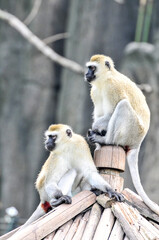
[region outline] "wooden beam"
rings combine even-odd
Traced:
[[[70,228],[65,238],[65,240],[69,240],[73,238],[77,230],[80,223],[81,218],[82,220],[83,214],[82,212],[81,214],[77,215],[74,220],[73,223]]]
[[[73,240],[81,240],[82,238],[82,236],[88,221],[90,213],[90,210],[88,210],[84,215],[80,221],[80,223],[74,236],[72,239]]]
[[[8,239],[13,240],[26,240],[30,239],[35,240],[33,239],[39,240],[43,238],[52,232],[65,223],[84,210],[93,204],[96,200],[96,195],[93,193],[89,191],[83,191],[78,194],[72,198],[72,204],[68,205],[64,204],[56,208],[56,210],[50,212],[36,221],[25,228]],[[3,240],[3,235],[0,239]]]
[[[94,160],[95,164],[98,169],[101,176],[111,185],[113,189],[119,191],[117,192],[121,192],[123,189],[124,179],[120,176],[120,172],[123,172],[125,169],[125,165],[126,155],[124,149],[118,146],[113,146],[107,145],[109,146],[104,146],[94,152]]]
[[[115,219],[114,214],[113,216],[112,212],[110,208],[106,208],[102,214],[101,218],[97,227],[95,234],[93,238],[93,240],[101,240],[108,239],[109,236],[113,227],[113,226]]]
[[[124,203],[122,203],[117,202],[113,204],[112,209],[113,212],[116,217],[121,225],[127,237],[132,240],[136,240],[136,239],[140,240],[155,239],[159,239],[159,230],[156,228],[148,221],[143,217],[140,214],[137,209],[133,208],[134,207],[127,205],[129,204],[122,202]]]
[[[123,240],[124,234],[123,229],[122,229],[120,224],[118,220],[116,220],[111,233],[109,237],[109,240]]]
[[[92,208],[88,222],[82,237],[82,240],[92,240],[97,227],[101,217],[102,211],[102,209],[99,204],[95,203]],[[72,239],[70,238],[71,239],[66,239],[68,240]]]
[[[156,214],[147,206],[145,204],[139,195],[138,195],[129,189],[127,188],[122,191],[122,192],[125,197],[128,201],[128,204],[132,205],[133,207],[137,208],[137,209],[140,213],[142,215],[145,217],[155,221],[159,223],[159,216]]]
[[[94,160],[97,167],[100,168],[116,169],[122,172],[125,171],[125,158],[126,158],[124,149],[121,147],[117,146],[113,146],[107,145],[109,146],[104,146],[98,150],[95,150],[94,155]]]

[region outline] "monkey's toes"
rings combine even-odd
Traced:
[[[122,194],[112,190],[108,190],[107,192],[109,196],[109,198],[111,198],[115,197],[116,200],[120,202],[123,202],[125,200],[123,195]]]
[[[64,203],[69,204],[73,203],[72,202],[72,198],[70,196],[66,195],[62,196],[62,197],[64,201]]]
[[[88,137],[92,136],[93,132],[92,129],[89,129],[87,133],[87,135]]]

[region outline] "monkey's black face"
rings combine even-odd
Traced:
[[[85,75],[85,79],[89,82],[93,81],[96,77],[95,75],[96,67],[97,66],[91,65],[93,66],[88,66],[88,70],[86,74]]]
[[[45,142],[45,148],[49,151],[53,151],[56,145],[55,140],[56,142],[57,136],[58,135],[49,135],[47,140]]]

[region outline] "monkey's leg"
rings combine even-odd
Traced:
[[[94,120],[94,121],[92,125],[92,129],[94,132],[98,132],[99,134],[100,135],[105,136],[107,129],[108,123],[111,117],[111,114],[107,114]],[[105,135],[104,133],[105,131]]]
[[[94,133],[90,138],[91,141],[102,145],[105,144],[111,144],[125,146],[132,146],[136,149],[142,141],[143,137],[140,133],[142,129],[142,123],[129,103],[127,99],[122,99],[117,105],[112,115],[108,124],[107,131],[106,135],[104,136],[98,135]]]
[[[58,186],[61,191],[63,195],[61,196],[57,199],[53,198],[50,202],[51,206],[56,207],[63,203],[70,204],[72,203],[72,198],[71,200],[72,192],[72,187],[74,182],[77,175],[77,171],[76,173],[75,169],[70,169],[72,170],[68,170],[61,179],[58,184]]]
[[[138,157],[140,146],[143,140],[144,136],[142,133],[143,128],[141,119],[137,116],[135,112],[132,108],[128,101],[125,99],[121,101],[120,101],[116,107],[112,116],[108,124],[107,135],[106,133],[105,139],[105,143],[108,144],[114,144],[124,146],[122,147],[128,146],[127,159],[132,179],[134,186],[136,190],[143,200],[147,206],[157,214],[159,215],[159,206],[155,203],[149,199],[142,186],[140,179],[138,167]]]

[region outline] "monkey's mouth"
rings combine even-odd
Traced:
[[[49,151],[50,151],[50,152],[54,150],[56,144],[55,143],[53,144],[48,144],[50,143],[46,144],[45,148]]]
[[[85,80],[90,83],[91,82],[94,80],[95,80],[96,76],[93,74],[88,74],[88,72],[85,76]]]

